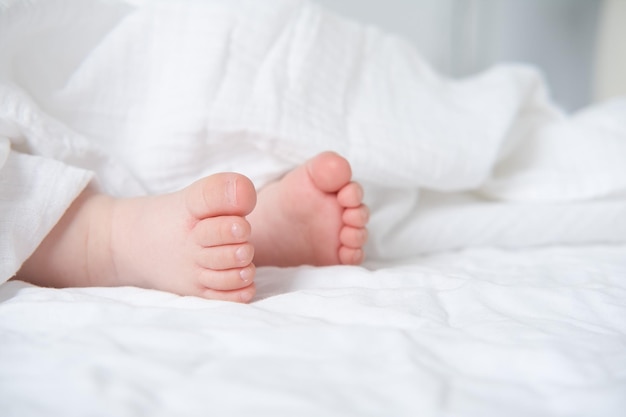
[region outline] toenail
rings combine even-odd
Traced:
[[[252,251],[250,247],[246,245],[247,246],[242,246],[237,249],[235,255],[237,259],[243,263],[247,263],[251,261],[252,257]]]
[[[363,188],[359,185],[357,189],[358,200],[361,201],[363,201],[364,197],[364,192]]]
[[[249,282],[253,279],[254,275],[254,273],[252,269],[250,268],[244,268],[240,270],[240,276],[243,281],[247,283],[248,282]]]
[[[364,208],[362,211],[362,216],[364,224],[366,224],[369,222],[370,216],[370,212],[369,210],[365,205]]]
[[[233,223],[231,227],[231,232],[234,238],[239,239],[243,238],[244,236],[244,231],[240,224],[236,223]]]
[[[250,291],[245,291],[240,293],[240,300],[245,303],[249,303],[253,299],[254,295],[254,293]]]
[[[234,178],[230,180],[229,179],[227,186],[227,192],[226,190],[228,202],[233,206],[237,206],[237,180],[238,179]]]

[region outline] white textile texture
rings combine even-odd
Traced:
[[[321,268],[259,268],[256,281],[259,291],[254,303],[246,305],[209,300],[135,288],[47,289],[12,281],[0,287],[0,408],[7,417],[54,416],[270,416],[519,417],[623,417],[626,404],[626,353],[623,346],[626,333],[626,265],[623,260],[626,245],[610,247],[555,247],[510,251],[484,247],[371,266],[375,269],[340,266]]]

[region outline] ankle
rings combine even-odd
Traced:
[[[40,286],[53,287],[70,287],[103,285],[114,276],[110,260],[110,235],[111,207],[114,200],[110,197],[97,193],[90,189],[85,189],[76,199],[30,257],[25,261],[16,277]]]
[[[116,207],[120,201],[104,194],[93,194],[86,197],[82,208],[86,223],[85,244],[85,276],[87,280],[87,285],[92,286],[113,286],[117,285],[118,277],[114,256],[114,249],[112,239],[113,220]]]

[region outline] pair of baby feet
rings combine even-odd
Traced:
[[[363,261],[363,246],[367,238],[368,209],[362,202],[363,192],[359,184],[351,181],[351,169],[348,161],[333,152],[318,155],[287,174],[281,179],[264,187],[258,194],[250,180],[240,174],[222,173],[201,179],[178,193],[130,201],[116,209],[112,232],[116,277],[134,277],[136,285],[214,299],[248,302],[255,296],[255,266],[293,266],[306,264],[319,266],[339,264],[356,265]],[[151,236],[151,240],[143,241],[144,236]]]
[[[57,286],[77,286],[130,285],[213,299],[248,302],[255,296],[255,266],[294,266],[306,264],[319,266],[340,264],[357,265],[363,261],[363,246],[367,238],[368,209],[363,203],[363,191],[359,184],[351,180],[351,169],[347,160],[331,151],[316,156],[257,193],[251,181],[244,176],[233,173],[222,173],[203,178],[177,193],[129,199],[116,199],[99,194],[88,194],[81,196],[20,271],[17,277],[40,285]],[[76,259],[85,259],[81,265],[73,265]],[[55,273],[55,264],[62,269]],[[77,240],[81,246],[72,248]]]

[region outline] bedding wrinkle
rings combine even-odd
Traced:
[[[602,298],[581,296],[592,292],[598,268],[611,270],[611,278],[602,285],[617,289],[624,270],[621,247],[587,251],[583,248],[536,249],[531,257],[527,251],[474,250],[409,260],[374,270],[343,267],[316,268],[261,269],[258,289],[263,293],[263,280],[269,281],[262,299],[249,306],[236,306],[226,303],[179,297],[155,291],[128,288],[49,290],[14,282],[0,287],[0,297],[12,293],[9,304],[0,305],[0,333],[32,331],[31,349],[20,348],[27,342],[4,338],[0,367],[4,376],[19,375],[24,371],[8,365],[9,357],[59,377],[52,381],[40,379],[41,392],[49,392],[35,403],[42,407],[64,410],[68,407],[54,400],[57,389],[75,388],[80,398],[91,398],[90,404],[72,403],[74,409],[87,410],[97,403],[103,411],[114,405],[128,411],[122,399],[127,398],[143,410],[199,410],[198,398],[209,398],[217,410],[250,411],[229,399],[243,395],[263,411],[286,399],[294,410],[344,410],[348,415],[356,403],[364,405],[362,411],[384,409],[383,404],[394,404],[401,416],[426,409],[454,411],[476,407],[483,414],[498,415],[512,404],[534,415],[560,415],[548,410],[606,410],[609,416],[619,403],[617,394],[624,363],[622,325],[563,302],[574,293],[577,304],[603,305]],[[569,265],[572,258],[592,268],[580,269],[576,283],[567,283],[572,294],[561,293],[560,278],[552,272]],[[32,381],[11,377],[13,394]],[[73,337],[53,346],[43,342],[64,333]],[[71,359],[69,372],[53,365]],[[431,293],[446,294],[446,302],[434,301]],[[623,317],[624,309],[618,303],[612,317]],[[598,328],[615,326],[614,334],[598,332]],[[286,279],[282,287],[274,285],[274,280]],[[55,315],[49,315],[50,302],[54,302]],[[505,398],[508,406],[494,398]]]

